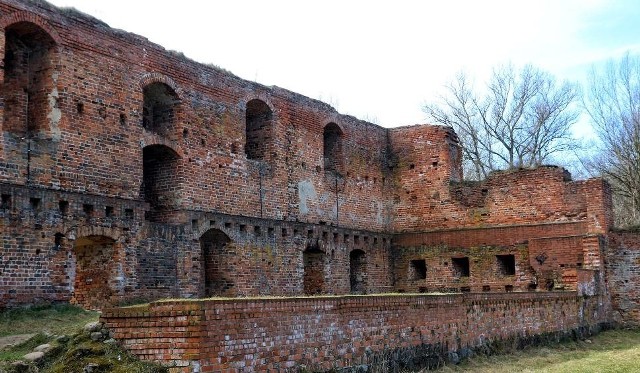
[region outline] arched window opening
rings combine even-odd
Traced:
[[[303,261],[304,269],[303,284],[304,294],[309,295],[321,294],[325,292],[324,265],[325,253],[316,247],[311,247],[303,252]]]
[[[169,213],[179,207],[180,195],[180,185],[178,172],[179,156],[169,147],[162,145],[151,145],[143,148],[143,181],[141,191],[142,196],[150,205],[150,210],[147,219],[151,221],[164,222]]]
[[[258,99],[253,99],[247,103],[246,110],[246,136],[245,151],[247,159],[258,160],[267,160],[269,153],[272,140],[272,111],[266,103]]]
[[[217,229],[210,229],[201,236],[200,241],[200,245],[202,253],[202,268],[204,284],[204,293],[206,297],[229,295],[234,285],[233,281],[231,280],[232,272],[228,265],[232,258],[227,257],[229,254],[227,246],[231,240],[225,233]]]
[[[324,165],[325,171],[331,171],[341,173],[342,157],[342,138],[343,134],[339,126],[334,123],[330,123],[325,126],[323,134],[323,147]]]
[[[116,300],[115,284],[116,278],[114,258],[114,249],[115,241],[109,237],[103,236],[88,236],[76,239],[74,243],[73,251],[75,258],[75,279],[73,279],[73,291],[71,303],[79,305],[87,309],[102,309],[109,305],[113,305]]]
[[[20,22],[7,27],[5,32],[4,79],[2,92],[4,99],[4,130],[31,138],[41,131],[46,131],[53,124],[55,116],[50,115],[52,110],[57,109],[57,96],[55,89],[54,75],[55,69],[55,43],[49,34],[35,24],[27,22]]]
[[[177,95],[173,89],[164,83],[155,82],[145,86],[143,90],[143,127],[149,131],[162,136],[169,137],[175,133],[177,122],[177,112],[179,100]]]
[[[353,294],[365,294],[366,290],[366,260],[365,251],[357,249],[350,252],[350,292]]]

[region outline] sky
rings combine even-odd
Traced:
[[[463,71],[480,82],[490,74],[492,67],[508,63],[518,66],[530,64],[554,74],[558,80],[568,80],[584,84],[591,67],[627,53],[640,53],[640,3],[636,0],[539,0],[527,1],[505,0],[390,1],[330,0],[319,1],[281,0],[225,0],[213,1],[191,0],[172,1],[158,0],[50,0],[54,5],[75,8],[102,20],[111,26],[141,35],[167,49],[179,51],[199,62],[215,64],[243,78],[267,85],[276,85],[328,103],[341,112],[388,127],[428,122],[420,107],[426,102],[431,102],[444,92],[443,85],[459,71]],[[583,128],[576,130],[578,134],[589,132]]]

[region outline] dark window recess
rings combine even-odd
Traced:
[[[471,292],[471,288],[466,286],[465,287],[461,287],[460,290],[461,293],[469,293]]]
[[[261,235],[261,227],[259,226],[254,226],[254,234],[257,236]]]
[[[123,113],[122,112],[119,116],[120,125],[122,125],[122,126],[126,125],[126,115]]]
[[[56,233],[54,236],[54,244],[56,249],[58,249],[62,246],[64,235],[65,234],[60,233]]]
[[[5,194],[3,194],[1,195],[0,208],[5,209],[10,209],[11,207],[11,195]]]
[[[334,123],[330,123],[325,126],[323,133],[323,145],[324,167],[325,171],[331,171],[341,173],[342,159],[342,138],[343,134],[342,131],[338,125]]]
[[[32,210],[37,210],[40,208],[41,200],[40,198],[30,198],[30,206]]]
[[[504,276],[511,276],[515,275],[515,259],[514,255],[496,255],[498,274]]]
[[[266,160],[270,151],[273,134],[272,133],[272,120],[273,114],[269,106],[265,102],[255,99],[248,102],[246,106],[246,134],[245,151],[247,159],[260,160]]]
[[[489,285],[483,285],[482,290],[484,292],[490,292],[491,288]]]
[[[512,285],[505,285],[505,291],[508,292],[513,292],[514,288],[514,286]]]
[[[426,261],[423,259],[419,259],[417,260],[411,260],[410,265],[410,279],[415,280],[426,279],[427,273]]]
[[[78,114],[83,114],[84,110],[84,104],[82,102],[78,102],[76,105],[76,109]]]
[[[126,219],[134,219],[134,213],[133,209],[125,209],[124,211],[124,215]]]
[[[94,206],[91,204],[83,204],[83,211],[86,216],[92,216],[94,210]]]
[[[193,219],[191,222],[192,229],[197,229],[198,225],[198,221],[197,219]]]
[[[274,229],[275,228],[269,227],[267,231],[268,236],[270,237],[274,237]]]
[[[69,202],[64,200],[60,200],[59,203],[59,211],[64,215],[68,214],[69,210]]]
[[[108,217],[112,217],[114,212],[114,208],[111,206],[105,206],[105,217],[110,218]]]
[[[427,293],[427,287],[419,287],[419,293]]]
[[[469,277],[470,275],[469,257],[463,257],[461,258],[452,258],[452,263],[454,276],[459,277]]]
[[[281,234],[283,238],[284,237],[288,236],[288,233],[286,228],[282,228],[281,230]]]

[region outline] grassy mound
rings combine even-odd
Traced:
[[[31,338],[19,344],[0,349],[0,373],[36,372],[69,373],[89,371],[93,373],[104,372],[129,373],[129,372],[154,373],[167,372],[167,369],[156,364],[142,362],[122,349],[115,341],[109,338],[107,332],[103,330],[100,338],[91,338],[91,332],[83,329],[84,325],[98,320],[98,313],[90,311],[66,304],[53,306],[16,309],[0,313],[0,339],[19,334],[34,334]],[[44,357],[34,362],[24,362],[23,356],[43,344],[49,345]]]

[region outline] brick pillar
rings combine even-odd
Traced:
[[[587,204],[587,212],[588,230],[590,234],[606,234],[613,226],[613,219],[611,191],[610,185],[603,179],[590,179],[585,181],[585,193]]]

